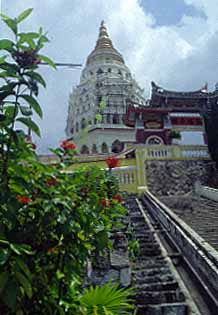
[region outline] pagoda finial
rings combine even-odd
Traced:
[[[101,27],[105,26],[105,23],[103,19],[101,22]]]

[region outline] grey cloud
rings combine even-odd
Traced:
[[[218,15],[214,6],[214,0],[184,0],[189,4],[193,5],[202,10],[207,18],[183,17],[181,23],[173,26],[157,26],[154,17],[148,12],[144,12],[138,0],[113,0],[107,1],[93,0],[2,0],[2,8],[5,13],[12,16],[16,15],[28,7],[34,7],[33,15],[24,24],[24,29],[33,30],[41,26],[47,31],[51,42],[42,52],[55,60],[61,62],[84,63],[87,56],[93,48],[98,34],[98,28],[101,20],[105,19],[108,30],[115,46],[123,55],[129,67],[148,95],[150,90],[150,81],[154,80],[168,88],[189,90],[199,88],[205,81],[209,81],[211,86],[216,82],[217,64],[217,51],[218,37],[216,32],[218,28]],[[64,132],[67,115],[69,93],[79,81],[80,71],[61,68],[56,71],[44,67],[41,71],[47,82],[47,89],[41,91],[39,99],[42,105],[44,113],[44,119],[40,123],[43,135],[41,140],[36,139],[40,152],[46,152],[48,146],[57,146],[60,140],[65,138]],[[0,23],[0,32],[6,34],[6,30]],[[159,0],[162,6],[164,0]]]

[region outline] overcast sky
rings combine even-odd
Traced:
[[[103,0],[0,0],[2,12],[11,16],[15,16],[25,9],[30,7],[34,8],[33,14],[23,23],[23,30],[36,30],[41,26],[47,31],[50,41],[43,53],[48,55],[57,62],[85,63],[87,56],[94,47],[98,35],[98,31],[101,20],[105,20],[109,33],[114,45],[121,53],[135,78],[145,90],[146,96],[150,95],[150,82],[154,81],[165,88],[179,90],[193,90],[201,88],[207,80],[210,90],[214,90],[214,86],[218,79],[218,19],[217,0]],[[74,86],[78,84],[81,70],[75,70],[62,68],[55,71],[45,67],[41,71],[47,81],[47,90],[41,90],[39,98],[43,108],[44,117],[40,124],[42,132],[42,139],[35,139],[41,153],[46,151],[47,147],[57,145],[65,136],[65,129],[67,114],[69,94]],[[0,21],[0,31],[1,37],[10,35]]]

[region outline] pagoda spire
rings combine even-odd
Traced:
[[[99,30],[99,34],[98,39],[96,43],[95,49],[104,48],[113,48],[113,45],[111,39],[109,37],[106,26],[105,27],[105,23],[103,19],[101,22],[101,24]]]
[[[109,36],[108,33],[104,20],[102,20],[100,25],[98,38],[94,49],[88,57],[87,60],[87,64],[89,64],[93,62],[96,62],[96,60],[102,60],[102,58],[106,57],[124,64],[124,61],[122,55],[115,49]]]

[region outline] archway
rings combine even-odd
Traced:
[[[98,153],[96,144],[93,144],[92,149],[92,153],[94,154]]]
[[[83,154],[89,154],[89,148],[85,145],[84,144],[81,148],[80,153]]]
[[[121,152],[124,148],[124,144],[117,139],[118,140],[115,140],[112,144],[112,151],[113,153],[117,153]]]

